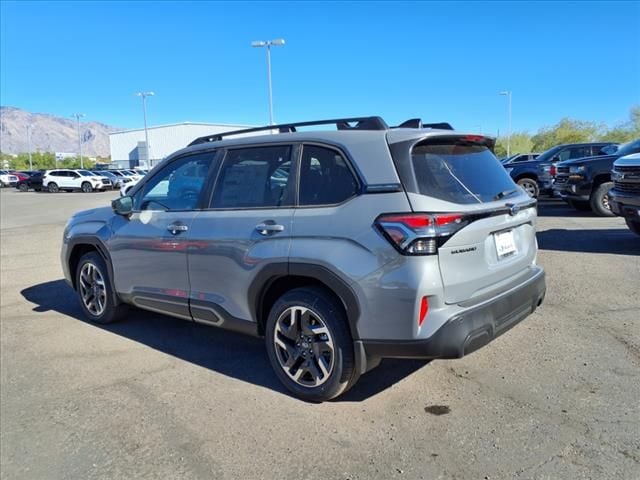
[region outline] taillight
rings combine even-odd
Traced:
[[[556,173],[556,169],[555,165],[551,165],[550,168],[549,173],[551,177],[555,177]]]
[[[405,214],[383,214],[375,221],[376,225],[388,240],[402,253],[408,255],[432,255],[437,253],[437,249],[441,246],[455,233],[469,223],[464,215],[456,213],[428,214],[418,213],[409,213]]]

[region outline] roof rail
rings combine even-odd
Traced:
[[[303,127],[321,125],[335,125],[338,130],[387,130],[389,127],[381,117],[377,116],[360,117],[315,121],[302,122],[273,125],[226,132],[209,135],[197,138],[191,142],[188,146],[211,142],[220,141],[225,137],[234,135],[273,130],[278,130],[279,133],[285,133],[296,132],[298,127]]]

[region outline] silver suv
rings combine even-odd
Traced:
[[[93,322],[110,323],[124,316],[129,305],[265,338],[268,357],[277,376],[294,395],[309,401],[323,401],[340,395],[383,358],[455,359],[476,350],[524,319],[540,305],[545,295],[544,271],[536,263],[536,202],[515,184],[492,153],[494,139],[452,131],[448,124],[423,125],[418,119],[390,128],[379,116],[263,127],[198,138],[186,148],[168,157],[125,196],[113,201],[112,207],[76,213],[65,229],[61,258],[67,282],[78,292],[84,312]],[[317,125],[333,125],[337,131],[318,131]],[[298,130],[313,125],[316,130]]]

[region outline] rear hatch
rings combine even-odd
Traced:
[[[537,247],[535,233],[536,203],[516,185],[491,151],[494,142],[486,137],[449,135],[424,139],[405,146],[404,161],[396,162],[414,212],[432,213],[436,219],[447,217],[438,214],[459,214],[455,224],[442,231],[437,250],[446,303],[459,303],[494,295],[516,283],[531,272],[530,267],[535,261]],[[399,149],[392,148],[395,160]]]

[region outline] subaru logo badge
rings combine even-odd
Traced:
[[[514,204],[508,204],[505,206],[509,207],[509,213],[511,216],[515,216],[520,210],[520,208],[518,205]]]

